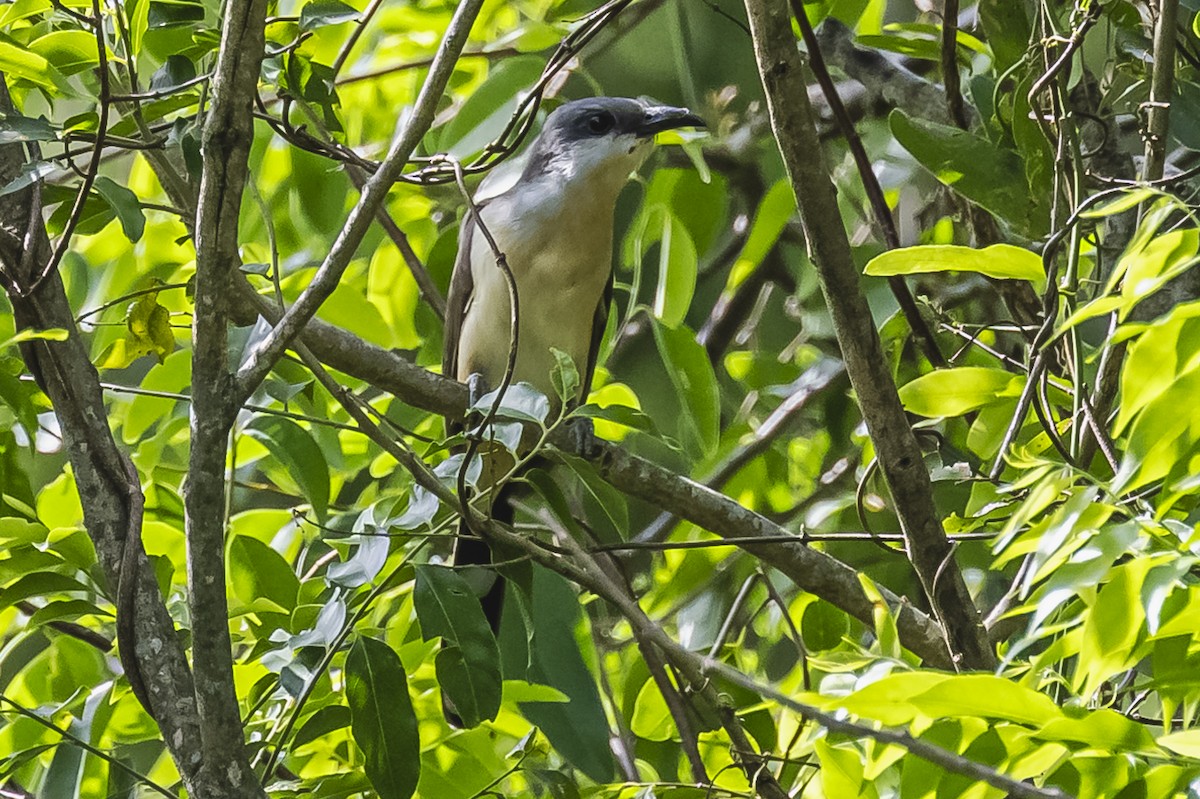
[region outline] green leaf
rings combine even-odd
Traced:
[[[326,26],[339,24],[359,19],[359,12],[350,6],[337,0],[315,0],[304,6],[301,11],[299,23],[301,30],[307,31]]]
[[[289,612],[295,609],[299,590],[299,581],[291,567],[281,555],[265,543],[249,536],[237,535],[230,541],[228,569],[234,593],[245,605],[259,609],[279,609]],[[265,607],[260,600],[265,600],[272,604]]]
[[[1044,283],[1046,276],[1041,257],[1027,249],[1007,244],[996,244],[980,249],[954,245],[921,245],[886,251],[869,261],[864,271],[866,275],[887,276],[942,272],[972,272],[995,278],[1026,280],[1036,284]]]
[[[761,263],[775,245],[787,224],[796,211],[796,200],[790,184],[786,179],[781,179],[771,186],[759,204],[747,238],[730,273],[723,291],[723,296],[730,296]]]
[[[150,0],[129,0],[125,10],[129,21],[131,45],[135,53],[140,53],[142,49],[143,38],[148,27],[148,19]]]
[[[159,430],[170,417],[179,400],[148,394],[141,394],[134,397],[129,405],[121,431],[124,442],[131,445],[139,441],[152,426],[159,424]],[[160,364],[153,365],[141,382],[141,388],[149,392],[180,393],[191,386],[191,351],[186,349],[181,349],[170,355]]]
[[[1024,383],[1024,377],[997,368],[977,367],[960,367],[937,370],[924,375],[908,383],[899,390],[899,396],[907,411],[930,418],[959,416],[994,403],[1003,398],[1019,396]]]
[[[362,751],[365,759],[364,770],[380,799],[408,799],[415,792],[421,769],[419,728],[410,698],[406,676],[402,663],[394,651],[383,642],[360,636],[351,649],[346,660],[346,696],[351,715],[351,731],[355,742]]]
[[[23,189],[41,180],[48,175],[54,172],[55,168],[53,162],[41,161],[31,161],[22,165],[14,177],[0,189],[0,197]],[[0,62],[0,71],[3,71],[3,64]],[[4,42],[0,42],[1,49]]]
[[[460,158],[465,158],[480,150],[500,133],[518,104],[520,96],[539,78],[543,69],[542,58],[528,56],[507,57],[489,71],[486,80],[472,92],[444,128],[439,138],[438,148]]]
[[[326,302],[322,304],[318,317],[339,327],[345,328],[372,343],[389,349],[394,343],[394,335],[384,319],[378,307],[369,300],[361,290],[343,284],[337,287]],[[325,194],[341,194],[331,191],[328,184],[311,187]]]
[[[145,217],[139,199],[134,192],[105,176],[98,176],[94,183],[94,188],[113,210],[121,224],[125,236],[133,243],[140,241],[145,227]],[[174,340],[172,335],[168,353],[173,348]]]
[[[1200,85],[1188,80],[1178,79],[1173,83],[1171,106],[1175,113],[1169,131],[1171,138],[1186,148],[1195,151],[1200,150],[1200,123],[1196,120],[1200,112]]]
[[[122,338],[110,344],[95,361],[97,369],[124,369],[143,356],[149,354],[149,349],[140,343],[127,338]]]
[[[175,88],[195,78],[197,73],[194,63],[187,57],[179,55],[170,55],[151,77],[150,86],[151,91],[165,92]]]
[[[857,751],[845,745],[837,746],[822,738],[817,740],[814,745],[814,750],[819,758],[821,781],[824,796],[833,797],[857,797],[861,795],[865,776],[862,759]]]
[[[581,387],[579,373],[577,368],[569,354],[552,346],[551,352],[555,360],[555,365],[551,375],[552,381],[556,394],[563,406],[578,399],[587,399],[578,397]]]
[[[571,700],[565,693],[553,687],[520,680],[505,679],[503,683],[503,701],[520,703],[535,702],[567,703]]]
[[[1200,231],[1193,227],[1170,231],[1156,236],[1141,249],[1125,253],[1119,262],[1117,269],[1123,276],[1121,294],[1126,303],[1118,320],[1123,321],[1135,303],[1154,293],[1172,279],[1195,264],[1197,251],[1200,246]]]
[[[1079,742],[1111,751],[1131,750],[1136,751],[1153,751],[1153,738],[1148,728],[1108,708],[1103,708],[1091,712],[1079,714],[1077,718],[1059,718],[1049,722],[1036,732],[1036,736],[1044,740],[1055,741],[1062,740]]]
[[[0,349],[5,349],[23,342],[36,340],[57,341],[66,341],[70,335],[67,330],[56,328],[44,330],[34,330],[30,328],[24,328],[0,344]]]
[[[685,227],[665,208],[653,216],[656,223],[643,241],[643,247],[647,248],[654,243],[659,243],[659,277],[653,307],[655,316],[668,327],[676,328],[683,322],[691,303],[696,284],[698,263],[695,247]]]
[[[147,16],[147,23],[148,29],[157,29],[188,25],[192,25],[203,21],[205,17],[204,5],[186,0],[151,0]]]
[[[58,137],[57,131],[45,117],[32,118],[23,116],[19,114],[6,114],[0,113],[0,144],[27,141],[55,141]]]
[[[642,685],[638,692],[635,702],[633,714],[629,722],[631,731],[640,738],[652,741],[668,741],[678,736],[669,709],[656,683],[648,679]]]
[[[59,30],[47,34],[33,41],[29,47],[31,52],[46,59],[54,68],[64,75],[71,75],[96,66],[99,62],[97,39],[92,33],[82,30]]]
[[[76,599],[49,602],[35,612],[28,622],[29,627],[34,627],[54,621],[65,620],[74,620],[84,616],[95,616],[105,618],[112,618],[112,613],[104,610],[85,600]]]
[[[999,74],[1023,59],[1029,47],[1031,28],[1025,5],[1007,0],[980,0],[978,7],[979,18],[995,59],[995,71]]]
[[[1123,213],[1133,209],[1151,198],[1163,196],[1161,191],[1147,187],[1143,187],[1135,189],[1130,189],[1122,192],[1118,198],[1081,213],[1082,218],[1102,218]]]
[[[0,30],[7,29],[14,23],[26,18],[49,11],[52,7],[50,0],[14,0],[16,1],[0,7]]]
[[[593,672],[589,668],[576,636],[582,613],[576,588],[559,575],[540,567],[534,567],[528,621],[531,638],[527,637],[515,602],[508,603],[502,632],[505,675],[524,678],[534,683],[555,688],[569,698],[569,702],[549,701],[526,702],[521,705],[521,713],[544,733],[554,750],[598,784],[613,779],[614,763],[608,743],[610,731]],[[514,590],[509,597],[525,598],[523,593]]]
[[[413,600],[424,640],[442,637],[442,646],[434,661],[439,683],[467,727],[474,727],[482,721],[494,719],[499,711],[502,693],[498,646],[479,601],[464,578],[450,568],[422,564],[417,566]]]
[[[309,432],[290,419],[276,416],[264,416],[254,419],[246,429],[246,434],[261,442],[270,452],[272,456],[282,464],[319,517],[323,519],[327,515],[330,490],[329,467],[322,451]]]
[[[1089,697],[1111,676],[1135,664],[1141,657],[1136,654],[1135,646],[1145,626],[1145,609],[1140,598],[1142,582],[1155,561],[1149,558],[1139,558],[1116,568],[1112,577],[1100,590],[1086,616],[1075,684],[1082,697]]]
[[[41,544],[45,542],[48,529],[41,523],[28,521],[15,517],[2,517],[0,521],[0,540],[7,548],[11,548],[14,544]]]
[[[916,709],[929,718],[934,719],[956,716],[978,716],[986,718],[1005,719],[1031,725],[1045,724],[1062,716],[1062,712],[1049,697],[1013,681],[989,674],[965,674],[953,676],[914,696],[909,700]]]
[[[350,726],[352,722],[350,709],[342,705],[330,705],[321,708],[308,717],[298,729],[292,741],[292,748],[296,749],[327,734]]]
[[[48,89],[53,88],[55,84],[54,70],[46,58],[28,49],[15,46],[5,41],[0,41],[0,71],[11,77],[22,78]]]
[[[168,309],[157,302],[157,291],[140,297],[129,306],[126,318],[128,337],[142,347],[146,353],[153,353],[161,364],[174,349],[175,341],[170,325],[170,315]]]
[[[21,577],[0,592],[0,611],[20,601],[34,597],[66,592],[80,592],[93,593],[93,589],[72,577],[52,572],[35,572]]]
[[[705,350],[695,339],[695,334],[684,326],[674,329],[655,323],[654,328],[656,343],[674,388],[676,396],[683,405],[684,414],[681,423],[681,436],[696,455],[704,455],[712,452],[716,447],[719,435],[719,396],[715,373]]]
[[[1156,742],[1160,746],[1176,754],[1195,759],[1200,759],[1200,728],[1173,733],[1159,737]]]
[[[1040,207],[1040,200],[1032,195],[1020,156],[1015,152],[967,131],[909,116],[897,109],[888,116],[892,131],[898,142],[943,183],[1030,236],[1042,236],[1047,225],[1045,209]]]

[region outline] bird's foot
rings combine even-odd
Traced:
[[[481,374],[472,372],[467,379],[468,395],[468,405],[464,420],[464,428],[468,438],[477,439],[480,432],[477,428],[486,416],[475,408],[488,391],[486,385]]]
[[[567,429],[574,451],[586,460],[595,460],[601,453],[600,443],[595,434],[593,419],[586,417],[577,417],[568,421]]]

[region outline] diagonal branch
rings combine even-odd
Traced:
[[[989,669],[996,660],[934,506],[930,481],[921,452],[900,403],[869,308],[860,287],[858,272],[837,204],[835,190],[820,155],[821,147],[806,89],[801,58],[792,31],[786,0],[746,0],[758,64],[767,98],[774,133],[795,192],[814,263],[853,388],[857,396],[906,539],[908,554],[942,627],[958,668]]]
[[[312,281],[238,372],[234,387],[234,396],[238,404],[250,396],[339,282],[391,188],[408,162],[417,145],[433,123],[438,105],[484,0],[465,0],[457,7],[409,118],[398,123],[396,135],[382,164],[364,185],[358,201]]]
[[[873,624],[874,605],[861,586],[858,572],[835,558],[811,548],[799,537],[714,490],[656,464],[633,455],[612,444],[598,442],[600,454],[593,464],[602,478],[629,496],[642,500],[724,538],[776,568],[803,589],[822,598],[866,624]],[[300,339],[323,363],[390,393],[409,405],[450,417],[461,417],[467,408],[468,391],[464,385],[428,371],[332,325],[314,319],[304,330]],[[951,666],[940,627],[924,613],[883,587],[880,591],[896,615],[899,634],[905,647],[936,668]],[[238,292],[241,320],[261,315],[273,322],[281,312],[243,281]],[[558,450],[584,456],[578,442],[564,430],[550,440]]]

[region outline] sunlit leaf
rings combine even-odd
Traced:
[[[897,109],[889,117],[892,131],[899,143],[942,182],[1011,224],[1032,235],[1040,235],[1046,227],[1045,211],[1041,206],[1042,199],[1032,196],[1019,155],[973,133],[911,116]]]
[[[889,276],[941,272],[972,272],[995,278],[1028,280],[1036,284],[1045,282],[1045,271],[1040,256],[1026,249],[1006,244],[996,244],[981,249],[952,245],[921,245],[886,251],[869,262],[864,271],[867,275]]]
[[[47,62],[64,75],[71,75],[98,64],[99,58],[97,41],[94,34],[83,30],[59,30],[47,34],[30,43],[30,52],[46,59]]]
[[[257,417],[245,430],[246,434],[263,443],[275,458],[282,463],[291,477],[303,493],[304,498],[311,504],[318,515],[323,518],[327,511],[330,491],[329,468],[323,453],[309,432],[305,430],[292,420],[277,416]]]
[[[228,568],[232,587],[238,598],[248,606],[262,607],[258,600],[266,600],[281,609],[290,611],[295,607],[299,586],[299,580],[284,558],[264,543],[248,536],[235,536],[230,543]]]
[[[983,367],[958,367],[930,372],[904,385],[900,390],[900,398],[906,410],[919,415],[929,417],[949,417],[962,415],[990,404],[1004,397],[1015,397],[1020,394],[1024,381],[1021,376],[999,369]]]

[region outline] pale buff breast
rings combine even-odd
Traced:
[[[587,367],[594,313],[604,291],[611,268],[613,198],[567,198],[558,186],[545,186],[543,191],[524,192],[517,202],[509,195],[498,197],[482,210],[484,220],[506,258],[517,283],[520,326],[513,381],[529,382],[553,401],[556,397],[551,377],[555,364],[552,347],[568,353],[581,373]],[[480,373],[490,388],[500,384],[510,348],[511,323],[508,285],[484,237],[477,232],[472,241],[473,296],[464,317],[457,378],[465,381],[473,371]],[[596,207],[597,213],[588,213],[588,207]]]

